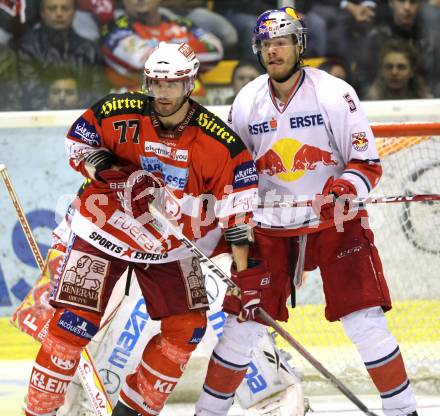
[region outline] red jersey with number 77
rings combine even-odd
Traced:
[[[117,159],[116,163],[129,163],[152,174],[164,183],[167,191],[164,206],[159,208],[172,215],[188,238],[197,240],[199,247],[209,254],[215,247],[222,233],[220,228],[227,228],[238,222],[249,221],[251,209],[256,200],[258,177],[255,165],[243,142],[232,130],[215,115],[199,104],[190,100],[191,107],[184,121],[172,131],[163,129],[148,97],[139,91],[130,93],[109,95],[88,109],[77,119],[68,132],[66,143],[70,166],[86,177],[89,177],[84,165],[86,156],[99,149],[105,148],[111,151]],[[105,183],[93,179],[79,196],[72,222],[72,231],[94,246],[111,255],[128,261],[147,262],[166,262],[188,257],[189,252],[156,221],[143,224],[122,210],[116,194],[111,191]]]

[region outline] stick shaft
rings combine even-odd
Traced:
[[[39,249],[36,241],[28,222],[26,217],[15,192],[14,186],[13,187],[6,168],[4,165],[0,165],[0,173],[13,205],[22,228],[33,254],[39,269],[41,273],[44,268],[44,260]]]
[[[356,205],[372,204],[395,203],[423,202],[434,201],[440,201],[440,194],[421,194],[419,195],[411,195],[407,196],[403,195],[397,196],[378,196],[376,197],[372,196],[363,198],[357,198],[350,201],[351,204]],[[260,208],[280,208],[311,207],[315,202],[314,198],[309,200],[290,201],[261,203],[256,207]]]
[[[105,390],[104,385],[93,363],[92,358],[86,347],[81,357],[77,372],[83,385],[85,390],[89,397],[96,416],[105,416],[109,415],[112,409],[110,401]],[[18,199],[7,171],[6,166],[1,164],[0,167],[0,173],[16,212],[24,233],[34,256],[40,272],[44,271],[44,261],[36,241],[20,203]],[[87,375],[91,370],[85,371],[83,370],[90,368],[91,365],[95,383],[91,382],[91,378]],[[97,393],[101,393],[101,400],[105,400],[104,406],[98,399]],[[90,365],[86,362],[89,361]]]

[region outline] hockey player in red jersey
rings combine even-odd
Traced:
[[[171,215],[187,236],[194,238],[207,253],[216,245],[223,229],[226,241],[230,243],[237,263],[243,269],[247,267],[249,207],[256,196],[258,179],[254,162],[240,138],[216,116],[190,99],[199,63],[190,45],[161,43],[145,62],[145,92],[109,95],[85,111],[67,133],[66,146],[71,167],[91,180],[77,198],[71,225],[72,233],[63,265],[51,297],[51,303],[56,309],[31,374],[26,415],[54,415],[63,402],[67,387],[74,375],[82,350],[98,330],[103,313],[116,282],[129,266],[135,272],[151,318],[161,321],[161,330],[146,346],[137,370],[127,377],[113,414],[119,416],[142,415],[158,415],[179,379],[191,354],[204,335],[208,303],[200,264],[148,211],[151,203]],[[255,267],[249,274],[266,275],[262,267]],[[165,194],[171,198],[154,198],[153,194]]]
[[[365,197],[378,182],[382,171],[373,135],[356,93],[350,85],[320,70],[302,66],[302,58],[306,45],[306,29],[301,18],[293,8],[285,8],[264,12],[258,19],[254,30],[253,49],[267,73],[246,85],[238,94],[232,106],[228,122],[240,136],[256,160],[259,171],[259,196],[265,203],[296,199],[317,199],[316,207],[261,209],[254,210],[255,256],[267,261],[271,277],[270,285],[263,286],[249,278],[234,278],[242,290],[242,297],[226,296],[223,308],[239,317],[229,317],[223,334],[212,354],[202,393],[196,405],[196,416],[222,416],[227,414],[237,387],[246,373],[250,351],[257,341],[261,328],[254,308],[261,307],[277,320],[288,321],[286,301],[290,293],[294,304],[294,275],[299,276],[302,270],[295,270],[299,253],[305,248],[305,270],[320,268],[326,302],[325,316],[330,321],[341,321],[346,333],[356,347],[380,395],[384,412],[386,416],[417,415],[416,403],[397,342],[388,329],[384,312],[391,308],[391,300],[372,232],[369,228],[367,212],[362,207],[356,212],[347,212],[345,203],[355,196]]]

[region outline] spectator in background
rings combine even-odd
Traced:
[[[250,48],[253,31],[257,17],[266,10],[278,8],[278,0],[243,0],[239,1],[233,0],[222,0],[220,1],[214,1],[214,10],[223,15],[228,21],[232,23],[238,32],[239,42],[234,54],[230,57],[252,61],[254,57]],[[295,0],[296,9],[303,15],[306,26],[314,29],[312,35],[308,40],[307,57],[317,56],[321,56],[325,55],[326,49],[326,28],[325,21],[316,13],[312,9],[313,5],[320,1],[310,0]]]
[[[438,82],[438,75],[440,72],[440,41],[438,32],[432,28],[422,24],[420,12],[421,4],[421,0],[389,0],[388,3],[391,16],[388,22],[372,29],[367,35],[365,40],[362,45],[357,65],[356,66],[356,77],[359,90],[364,90],[374,79],[377,73],[379,67],[378,52],[382,46],[391,38],[396,38],[399,42],[409,44],[414,46],[419,56],[420,68],[420,72],[425,78],[431,90],[433,90]]]
[[[304,56],[307,58],[310,57],[321,57],[326,55],[327,51],[327,41],[328,43],[327,27],[325,19],[318,14],[313,7],[321,1],[309,0],[295,0],[295,10],[299,11],[303,15],[303,19],[307,28],[310,28],[307,38],[307,48]]]
[[[77,8],[73,22],[73,28],[84,37],[98,43],[100,36],[100,30],[101,26],[107,23],[111,23],[114,19],[114,14],[116,6],[116,0],[76,0],[76,6]]]
[[[385,100],[431,98],[432,96],[429,92],[424,79],[419,73],[417,52],[413,46],[396,40],[391,40],[384,45],[379,54],[379,71],[373,83],[369,88],[367,93],[364,99],[371,100]]]
[[[21,91],[19,87],[16,63],[16,56],[13,50],[6,45],[0,43],[0,94],[2,99],[0,101],[0,111],[14,111],[21,110]]]
[[[18,71],[25,99],[25,109],[32,110],[38,110],[45,106],[48,87],[47,82],[47,71],[53,68],[69,66],[76,71],[78,76],[87,80],[88,101],[94,100],[104,92],[102,68],[97,47],[90,41],[77,34],[72,28],[72,22],[75,11],[74,0],[42,0],[40,12],[42,21],[24,35],[17,43]]]
[[[236,50],[238,42],[238,32],[234,25],[226,18],[220,14],[209,9],[206,6],[207,1],[203,0],[195,0],[182,2],[181,0],[167,0],[162,3],[163,7],[159,8],[160,13],[172,20],[177,20],[186,17],[194,24],[207,32],[214,34],[222,43],[224,50],[224,54],[226,58],[233,56],[233,51]]]
[[[80,83],[74,71],[73,71],[68,68],[59,68],[49,74],[51,81],[48,85],[46,107],[51,110],[62,110],[79,109],[84,107],[84,103],[81,98],[80,89]]]
[[[0,0],[0,44],[6,44],[14,38],[18,38],[27,30],[32,27],[35,23],[39,21],[39,6],[40,0]]]
[[[357,51],[355,45],[361,39],[365,31],[367,30],[375,23],[378,0],[321,0],[313,2],[310,12],[320,16],[326,22],[326,36],[327,40],[326,53],[330,53],[344,58],[348,63],[352,63],[351,55]],[[309,2],[305,0],[306,5]]]
[[[277,0],[243,0],[239,1],[235,0],[222,0],[220,1],[214,1],[214,11],[222,15],[230,22],[234,25],[238,33],[239,41],[235,56],[232,58],[239,59],[243,59],[251,61],[255,58],[250,47],[252,39],[252,35],[256,19],[261,13],[269,9],[274,9],[278,7],[278,3]]]
[[[326,58],[324,62],[320,64],[318,68],[325,71],[330,74],[343,80],[351,84],[351,71],[349,66],[346,61],[341,58],[337,57],[330,57]]]
[[[226,99],[225,104],[230,105],[232,104],[236,96],[243,86],[244,86],[248,83],[263,73],[257,63],[250,61],[240,61],[234,68],[232,75],[232,80],[231,84],[233,89],[234,94],[230,97]]]
[[[421,11],[421,17],[422,25],[426,25],[430,27],[440,33],[440,0],[428,0],[422,2]]]
[[[145,61],[160,41],[171,42],[186,42],[192,47],[201,63],[201,71],[206,70],[223,58],[223,48],[218,38],[193,25],[188,19],[176,20],[171,20],[160,14],[159,9],[160,0],[122,0],[124,10],[113,24],[104,25],[102,29],[101,48],[106,64],[106,74],[113,87],[120,90],[135,90],[141,88],[141,79]]]

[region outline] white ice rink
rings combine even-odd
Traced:
[[[26,387],[31,368],[32,361],[0,361],[0,416],[19,416],[21,413],[22,402],[26,392]],[[313,416],[360,416],[364,414],[360,411],[355,409],[354,405],[341,395],[329,396],[314,396],[309,396],[310,405],[313,412],[309,412],[308,415]],[[419,407],[419,416],[440,416],[440,397],[429,396],[418,397]],[[171,404],[166,406],[160,416],[194,416],[194,404]],[[379,416],[384,416],[380,409],[380,403],[376,396],[360,396],[360,399],[373,411]],[[237,406],[233,406],[228,416],[242,416],[243,414]]]

